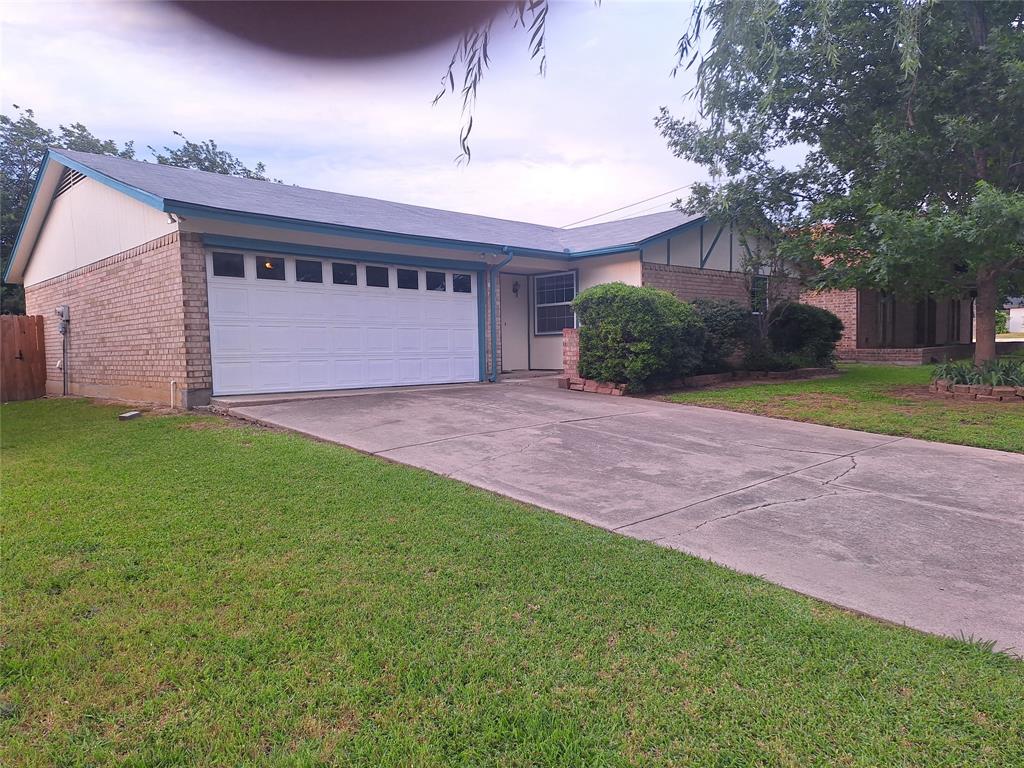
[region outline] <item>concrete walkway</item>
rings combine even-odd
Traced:
[[[933,633],[995,641],[998,648],[1024,652],[1024,456],[865,433],[656,401],[583,394],[533,386],[502,384],[378,392],[345,397],[229,407],[232,415],[286,428],[442,474],[630,536],[658,542],[854,610]]]

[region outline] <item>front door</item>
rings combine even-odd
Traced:
[[[529,368],[529,355],[528,351],[529,333],[528,321],[529,317],[528,276],[502,273],[499,277],[500,322],[501,328],[501,366],[503,371],[524,370]]]

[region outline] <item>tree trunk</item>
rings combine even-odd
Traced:
[[[996,358],[996,316],[998,297],[998,286],[996,273],[987,267],[979,270],[977,281],[976,316],[976,341],[974,359],[975,365],[980,365],[985,362]]]

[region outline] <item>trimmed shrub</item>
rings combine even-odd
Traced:
[[[703,326],[694,308],[666,292],[648,287],[629,286],[622,283],[609,283],[593,287],[579,294],[572,304],[580,323],[578,371],[583,378],[626,384],[633,390],[640,391],[688,375],[699,366],[704,346]]]
[[[795,358],[810,366],[833,365],[836,345],[842,335],[843,323],[837,316],[827,310],[811,305],[794,302],[783,302],[775,307],[770,313],[767,336],[773,353],[778,356]]]
[[[699,371],[703,373],[715,373],[730,370],[729,358],[744,349],[748,348],[753,338],[755,330],[750,309],[732,300],[700,298],[694,301],[693,305],[704,325],[705,331],[705,341]]]

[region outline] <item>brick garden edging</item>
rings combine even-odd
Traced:
[[[833,368],[802,368],[789,371],[736,371],[721,373],[705,374],[684,378],[671,383],[662,389],[699,388],[739,381],[768,380],[791,380],[812,378],[837,373]],[[584,379],[575,374],[559,377],[558,384],[560,388],[601,394],[622,395],[628,393],[628,385]]]
[[[936,393],[948,399],[980,401],[985,402],[1004,402],[1012,404],[1024,404],[1024,387],[979,385],[975,384],[953,384],[945,380],[939,380],[929,384],[929,391]]]
[[[558,384],[559,388],[566,389],[573,391],[581,391],[602,394],[621,396],[625,394],[627,390],[627,385],[579,378],[578,376],[562,376],[558,378]]]

